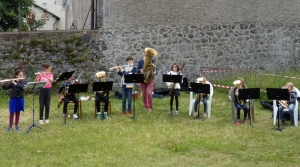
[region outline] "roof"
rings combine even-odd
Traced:
[[[43,12],[51,14],[53,16],[58,20],[60,20],[60,17],[49,11],[34,3],[34,7],[36,7],[42,10],[43,10]]]

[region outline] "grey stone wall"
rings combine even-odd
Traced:
[[[100,70],[104,70],[108,67],[105,66],[106,59],[101,51],[103,44],[100,40],[99,36],[99,31],[40,31],[36,32],[8,33],[1,33],[0,38],[1,43],[0,44],[0,78],[13,78],[15,69],[19,68],[23,69],[27,80],[29,81],[33,81],[35,76],[34,73],[42,71],[42,63],[47,63],[52,65],[52,71],[56,78],[62,72],[74,70],[75,72],[75,77],[77,77],[81,71],[85,71],[80,82],[92,82],[97,79],[95,77],[95,73]]]

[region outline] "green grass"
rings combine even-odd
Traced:
[[[281,132],[270,129],[275,127],[271,118],[272,111],[264,109],[259,103],[259,99],[255,103],[255,121],[252,126],[244,125],[236,126],[232,123],[230,105],[227,99],[227,90],[215,88],[215,92],[213,97],[212,114],[210,119],[200,120],[194,120],[188,116],[189,95],[182,91],[180,98],[179,115],[169,119],[169,98],[159,99],[154,99],[154,107],[153,112],[149,113],[143,110],[141,96],[136,102],[136,120],[132,120],[130,116],[121,116],[121,100],[111,98],[113,114],[106,120],[99,120],[94,117],[94,107],[92,101],[83,101],[83,117],[78,120],[67,118],[67,124],[63,126],[62,108],[57,111],[56,107],[58,100],[56,95],[52,96],[50,119],[50,124],[45,125],[38,125],[38,96],[35,96],[35,123],[45,130],[41,130],[35,127],[26,135],[25,134],[32,123],[32,95],[27,95],[25,99],[26,103],[26,111],[21,113],[20,125],[21,133],[14,131],[10,133],[5,132],[8,125],[8,98],[3,92],[0,101],[0,142],[1,166],[121,166],[222,166],[297,166],[300,160],[299,151],[299,127],[288,126]]]

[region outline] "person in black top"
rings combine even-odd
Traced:
[[[27,83],[24,79],[22,70],[16,70],[15,73],[15,79],[11,79],[11,81],[2,83],[2,88],[5,90],[12,89],[10,93],[9,110],[9,126],[7,130],[7,132],[11,132],[12,131],[12,127],[14,115],[15,113],[15,129],[16,131],[20,131],[18,125],[20,117],[20,111],[23,111],[24,113],[24,90],[25,86]]]
[[[100,119],[101,119],[100,104],[101,101],[105,102],[104,103],[104,110],[103,117],[104,119],[108,118],[108,111],[109,95],[109,91],[104,90],[102,91],[96,91],[95,94],[95,102],[97,113],[97,118]],[[101,72],[97,72],[95,75],[99,80],[101,82],[105,82],[106,80],[106,75],[107,75],[105,71],[99,71]]]

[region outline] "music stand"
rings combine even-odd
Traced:
[[[281,131],[282,133],[282,129],[280,128],[279,121],[280,121],[279,118],[279,105],[278,101],[281,100],[285,100],[289,101],[290,99],[290,95],[288,89],[269,88],[266,88],[267,92],[268,99],[271,100],[276,100],[277,108],[277,112],[278,110],[276,117],[277,115],[278,121],[278,127],[276,128],[272,128],[272,129]]]
[[[210,84],[204,84],[193,82],[190,83],[192,92],[199,94],[198,93],[210,94]],[[195,116],[195,119],[200,119],[200,106],[198,106],[198,114],[196,118]],[[198,105],[201,103],[199,101],[199,104]]]
[[[112,90],[113,82],[114,81],[109,81],[105,82],[94,82],[93,85],[93,91],[110,91]],[[104,112],[103,110],[103,114],[104,116]],[[104,118],[104,117],[105,116],[101,117]]]
[[[43,87],[48,83],[46,82],[28,82],[27,85],[26,85],[24,90],[32,90],[32,124],[28,129],[26,133],[27,134],[28,134],[30,130],[34,127],[36,127],[42,130],[44,130],[44,129],[36,125],[35,126],[34,119],[34,96],[35,92],[33,92],[37,89],[38,90]]]
[[[249,88],[245,89],[239,89],[239,93],[238,98],[240,99],[244,99],[246,102],[247,98],[249,100],[248,103],[248,111],[247,111],[249,115],[250,121],[250,127],[251,125],[251,121],[252,119],[250,111],[251,101],[251,99],[259,99],[260,97],[260,88]],[[254,113],[252,113],[253,118],[254,117]],[[254,118],[253,119],[254,121]]]
[[[142,74],[127,74],[125,75],[124,76],[124,82],[127,83],[144,83],[144,75]],[[133,120],[136,119],[135,103],[135,102],[137,98],[137,94],[134,90],[134,86],[133,85],[133,90],[132,92],[134,93],[133,97],[134,95],[133,100],[133,116],[132,118]]]
[[[80,97],[79,94],[81,92],[87,92],[88,86],[88,84],[72,84],[74,85],[69,85],[68,93],[75,94],[79,93],[78,94],[78,101],[80,100],[79,97]],[[77,108],[77,113],[79,113],[78,110]],[[80,114],[82,113],[78,114],[78,117]]]
[[[163,74],[163,82],[173,82],[174,84],[179,83],[183,82],[182,81],[182,75],[177,75]],[[171,112],[169,116],[171,118],[173,116],[172,109]],[[170,90],[169,95],[171,92]]]

